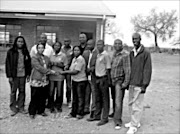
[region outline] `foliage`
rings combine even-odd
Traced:
[[[123,38],[123,34],[121,32],[120,27],[118,27],[116,23],[114,21],[110,20],[106,20],[105,30],[105,34],[108,34],[112,35],[113,39],[122,38]]]
[[[176,25],[178,21],[178,19],[176,15],[176,10],[173,10],[169,12],[163,11],[158,13],[154,7],[150,12],[150,14],[146,16],[141,16],[143,15],[139,14],[131,18],[131,22],[134,26],[134,30],[137,32],[141,32],[145,34],[148,38],[149,37],[152,35],[154,36],[155,42],[155,46],[158,47],[157,39],[159,38],[163,40],[161,41],[165,41],[170,38],[174,36],[174,34],[176,31]]]

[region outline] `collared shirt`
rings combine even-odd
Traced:
[[[24,60],[24,56],[22,52],[22,50],[18,50],[19,56],[18,54],[18,59],[17,72],[17,77],[24,77],[25,75],[25,71]]]
[[[50,57],[51,56],[53,52],[53,48],[49,45],[46,43],[44,52],[43,53],[45,56]],[[36,49],[37,45],[35,45],[31,48],[30,55],[31,57],[35,56],[36,53],[37,55],[37,47]]]
[[[128,52],[127,52],[123,50],[122,51],[117,53],[118,52],[114,52],[112,59],[111,76],[113,84],[114,83],[119,80],[123,81],[125,87],[126,86],[127,86],[129,82],[130,78],[130,58]]]
[[[136,50],[135,47],[132,51],[134,52],[134,56],[135,58],[140,51],[142,46],[142,45]]]
[[[106,51],[102,51],[104,52],[98,54],[97,57],[95,67],[95,75],[99,77],[101,77],[107,75],[107,69],[111,69],[111,59],[107,52]]]
[[[56,64],[61,63],[65,66],[67,66],[68,62],[66,55],[62,52],[60,51],[57,55],[54,51],[50,58],[50,62],[56,63],[58,63]],[[64,79],[64,75],[50,75],[49,78],[50,80],[55,81],[63,81]],[[63,70],[63,68],[62,68],[57,65],[54,65],[50,68],[53,70],[57,72],[59,72]]]
[[[73,49],[71,45],[68,50],[67,48],[66,50],[65,46],[62,46],[61,51],[66,54],[67,59],[68,61],[68,65],[71,64],[71,62],[70,64],[73,54]]]
[[[83,57],[81,55],[76,58],[76,57],[73,58],[70,68],[70,70],[75,70],[79,71],[79,73],[75,75],[71,75],[73,81],[79,82],[82,81],[86,81],[87,79],[85,71],[86,65],[86,63]]]

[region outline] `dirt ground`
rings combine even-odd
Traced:
[[[180,127],[179,129],[180,122],[180,85],[179,66],[180,60],[179,55],[159,54],[152,54],[153,67],[152,80],[149,86],[145,95],[145,100],[144,111],[142,119],[142,126],[138,130],[137,134],[154,134],[158,133],[165,134],[180,134]],[[36,116],[35,120],[31,120],[27,115],[18,114],[13,117],[10,116],[9,103],[10,91],[8,82],[4,72],[4,65],[1,65],[0,76],[0,133],[48,133],[111,133],[118,133],[125,134],[128,129],[123,127],[119,130],[115,130],[113,120],[109,118],[109,123],[100,127],[96,126],[97,121],[93,122],[88,122],[85,120],[89,117],[85,115],[84,119],[78,121],[74,119],[65,119],[64,116],[68,114],[70,110],[66,105],[66,99],[64,99],[63,111],[59,118],[54,118],[54,115],[47,112],[50,115],[47,117]],[[130,117],[128,111],[128,92],[127,90],[124,101],[123,118],[123,123],[127,123]],[[30,100],[30,89],[28,83],[26,86],[26,110]],[[111,104],[111,112],[112,110],[112,102]]]

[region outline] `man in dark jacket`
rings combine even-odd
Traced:
[[[19,112],[25,114],[27,113],[24,108],[25,98],[25,88],[26,78],[28,82],[29,81],[29,77],[31,73],[31,59],[29,53],[27,49],[26,43],[24,37],[20,36],[18,36],[15,40],[12,48],[8,50],[7,54],[5,67],[6,69],[6,75],[9,80],[9,82],[11,86],[10,105],[10,108],[12,112],[11,116],[13,116],[17,114]],[[17,89],[19,90],[19,94],[17,99],[16,100],[16,95]]]
[[[87,46],[87,39],[86,34],[82,33],[79,35],[79,39],[81,51],[81,55],[82,55]]]
[[[138,127],[140,127],[140,121],[143,110],[143,105],[144,95],[149,84],[150,83],[152,70],[151,58],[150,54],[141,43],[141,35],[138,33],[134,33],[132,37],[133,45],[134,43],[134,48],[130,53],[131,74],[130,78],[129,95],[129,107],[131,116],[131,120],[129,123],[125,124],[125,127],[128,127],[129,129],[127,132],[127,134],[134,134],[137,130]]]
[[[83,56],[86,62],[86,71],[88,79],[88,84],[86,90],[86,97],[85,95],[86,99],[85,98],[86,102],[86,109],[84,110],[89,110],[90,101],[91,97],[91,93],[92,95],[92,99],[90,119],[87,120],[90,121],[94,119],[95,117],[94,118],[94,113],[96,109],[95,99],[96,95],[95,97],[96,87],[96,82],[95,69],[95,65],[98,52],[96,48],[95,47],[95,41],[91,39],[89,41],[88,39],[87,46],[87,50],[84,51]]]

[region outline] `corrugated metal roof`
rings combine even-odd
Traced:
[[[23,0],[25,1],[19,0],[0,0],[0,11],[19,12],[24,12],[47,13],[54,13],[59,14],[57,13],[69,14],[73,15],[73,14],[97,15],[105,15],[113,17],[115,17],[115,14],[111,12],[105,4],[101,1],[62,1],[58,0],[54,1],[32,0],[33,1]]]

